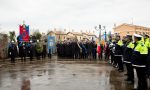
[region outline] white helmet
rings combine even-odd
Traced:
[[[14,43],[13,39],[11,42]]]

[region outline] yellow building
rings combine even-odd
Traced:
[[[59,30],[54,29],[54,31],[47,32],[49,33],[47,35],[56,37],[55,38],[56,43],[58,41],[63,41],[67,39],[66,35],[67,37],[67,33]]]
[[[46,35],[54,36],[56,39],[56,43],[58,41],[62,41],[70,39],[77,39],[79,41],[87,39],[88,40],[92,40],[96,41],[97,39],[96,35],[92,33],[87,33],[83,32],[79,33],[81,32],[68,32],[62,31],[58,30],[60,31],[53,30],[55,31],[51,31]]]
[[[132,35],[135,34],[141,34],[141,35],[145,34],[150,35],[150,28],[142,26],[135,25],[131,24],[127,24],[125,23],[123,24],[122,24],[113,28],[115,34],[119,34],[121,37],[122,38],[128,34]]]

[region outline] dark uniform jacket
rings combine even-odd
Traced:
[[[123,51],[123,55],[125,64],[126,63],[131,63],[132,56],[133,50],[133,49],[128,47],[129,43],[128,43],[124,46]]]

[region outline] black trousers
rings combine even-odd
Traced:
[[[118,70],[124,70],[123,66],[122,57],[120,56],[115,56],[116,61],[118,65]]]
[[[130,81],[134,82],[134,72],[133,67],[131,63],[126,63],[127,73],[127,79]]]
[[[135,67],[137,73],[138,81],[138,90],[147,90],[148,88],[146,77],[146,67]]]
[[[15,57],[13,56],[11,56],[11,63],[15,63]]]
[[[146,69],[147,72],[146,73],[149,77],[150,75],[150,54],[147,59],[147,71]]]

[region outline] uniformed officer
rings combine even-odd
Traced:
[[[38,39],[37,42],[37,43],[35,47],[36,51],[36,54],[37,60],[40,60],[41,54],[43,50],[43,48],[40,42],[39,41]]]
[[[123,43],[121,39],[120,41],[120,36],[118,34],[116,37],[116,41],[117,43],[115,45],[115,55],[114,55],[117,63],[118,65],[118,70],[119,72],[123,72],[124,71],[122,59],[123,49],[122,50]]]
[[[30,43],[28,45],[28,52],[30,59],[31,62],[33,58],[33,48],[32,41],[30,41]]]
[[[134,38],[135,44],[133,53],[132,58],[132,66],[136,69],[138,80],[138,86],[137,90],[147,90],[148,89],[147,85],[146,76],[146,60],[148,53],[148,49],[144,44],[142,40],[141,42],[142,36],[141,35],[135,34],[134,33]]]
[[[111,64],[114,65],[114,49],[115,45],[114,44],[114,40],[110,41],[109,47],[110,51]]]
[[[146,61],[147,61],[147,72],[146,73],[148,78],[150,78],[150,40],[148,35],[144,35],[144,43],[145,45],[148,49],[148,57]]]
[[[134,46],[132,39],[132,35],[127,35],[126,37],[127,41],[125,45],[123,56],[125,65],[126,65],[127,71],[127,77],[126,81],[128,81],[128,83],[133,84],[134,82],[134,73],[133,68],[131,62],[132,54]]]
[[[17,48],[15,44],[14,45],[14,41],[12,41],[8,49],[8,53],[11,59],[11,63],[15,63],[15,58],[17,54]]]
[[[92,52],[93,58],[94,59],[96,60],[97,56],[96,54],[97,54],[96,48],[97,50],[97,46],[96,42],[93,42],[93,48],[92,46],[93,50]]]

